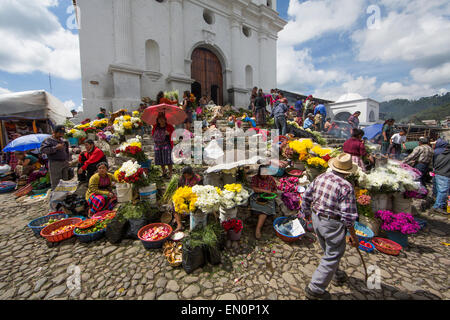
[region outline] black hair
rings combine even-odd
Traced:
[[[106,113],[106,109],[104,108],[100,108],[100,111],[105,111]]]
[[[96,168],[99,169],[100,166],[105,166],[108,170],[109,168],[109,166],[107,162],[101,162],[97,164]]]
[[[157,94],[156,100],[157,104],[160,104],[160,100],[164,97],[164,93],[165,92],[161,91]]]
[[[356,138],[360,136],[365,134],[363,130],[359,129],[355,128],[357,129],[353,129],[352,132],[352,137],[355,137]]]
[[[167,126],[167,123],[168,125],[167,119],[165,115],[165,114],[160,112],[157,117],[155,126],[158,127],[160,127],[159,120],[158,122],[159,118],[164,118]]]
[[[186,174],[193,175],[194,173],[194,172],[191,166],[186,166],[188,167],[184,167],[182,171],[182,175]]]
[[[89,139],[84,142],[86,144],[87,143],[88,144],[95,145],[94,141],[91,139]]]
[[[331,121],[331,118],[327,118],[326,121]]]
[[[54,133],[65,133],[65,126],[61,125],[57,125],[54,130]]]

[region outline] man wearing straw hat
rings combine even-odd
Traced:
[[[354,228],[354,223],[358,216],[354,189],[351,183],[344,178],[357,171],[357,165],[352,162],[352,156],[345,153],[329,161],[329,165],[332,170],[317,177],[309,186],[303,197],[300,216],[304,218],[312,216],[313,227],[320,245],[324,251],[324,255],[318,267],[314,273],[310,284],[305,288],[305,292],[308,299],[317,300],[328,300],[332,297],[326,289],[331,281],[338,286],[343,284],[347,279],[345,272],[339,270],[339,263],[345,251],[347,230],[351,233],[350,243],[357,248],[359,244]]]

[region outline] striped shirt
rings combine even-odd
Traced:
[[[353,187],[350,182],[349,182],[334,172],[328,172],[321,175],[312,182],[304,194],[301,209],[301,217],[304,218],[310,216],[313,210],[314,213],[340,217],[342,222],[348,227],[353,226],[358,216],[355,195]]]

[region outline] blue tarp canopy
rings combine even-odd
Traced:
[[[365,128],[362,130],[366,133],[365,134],[363,138],[368,138],[366,139],[371,140],[375,138],[382,133],[383,124],[375,124],[373,125]]]
[[[32,135],[28,135],[20,137],[10,142],[3,150],[3,152],[24,151],[32,150],[35,149],[39,149],[43,141],[49,137],[51,136],[47,134],[30,134]]]

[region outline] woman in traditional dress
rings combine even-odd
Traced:
[[[355,163],[364,171],[366,170],[364,164],[363,157],[367,155],[366,149],[363,141],[364,131],[360,129],[353,129],[351,138],[348,139],[343,145],[343,151],[348,154],[352,155],[352,159],[353,163]]]
[[[117,181],[113,174],[108,172],[108,165],[105,161],[97,165],[97,172],[90,178],[89,183],[88,189],[86,193],[86,200],[89,206],[89,217],[91,217],[95,214],[102,211],[108,210],[112,210],[115,206],[117,202],[117,198],[113,192],[113,183]]]
[[[169,176],[172,177],[173,167],[172,155],[173,143],[171,140],[171,136],[174,131],[175,130],[173,126],[167,123],[167,119],[163,113],[159,113],[156,123],[153,127],[152,134],[154,141],[155,145],[154,149],[155,153],[155,164],[162,166],[163,176],[165,178],[167,178],[166,167],[167,165],[169,169]]]
[[[182,107],[185,112],[187,116],[187,117],[184,123],[185,123],[185,129],[189,131],[190,131],[192,122],[193,122],[193,106],[191,100],[191,96],[190,91],[185,91],[183,97],[183,105]]]
[[[266,100],[264,97],[262,89],[260,89],[256,98],[254,102],[254,109],[253,111],[255,115],[258,127],[259,126],[264,126],[266,123]]]
[[[185,186],[189,187],[193,187],[196,185],[203,185],[203,177],[198,174],[196,174],[190,166],[188,166],[183,168],[181,177],[180,178],[178,182],[178,188],[185,187]],[[189,214],[182,214],[176,213],[174,214],[177,225],[175,232],[182,230],[182,218],[184,218],[189,216]]]
[[[273,177],[269,175],[262,175],[260,171],[264,168],[267,168],[267,166],[260,166],[258,170],[258,174],[253,177],[251,181],[251,186],[255,194],[252,195],[252,199],[251,203],[255,202],[257,198],[259,198],[262,193],[275,193],[277,190],[277,186],[275,181]],[[258,204],[258,208],[251,208],[254,213],[258,214],[258,220],[256,228],[255,235],[256,239],[261,239],[261,230],[267,217],[275,214],[275,200],[267,200],[267,204],[265,206],[265,210],[261,212],[261,205]]]

